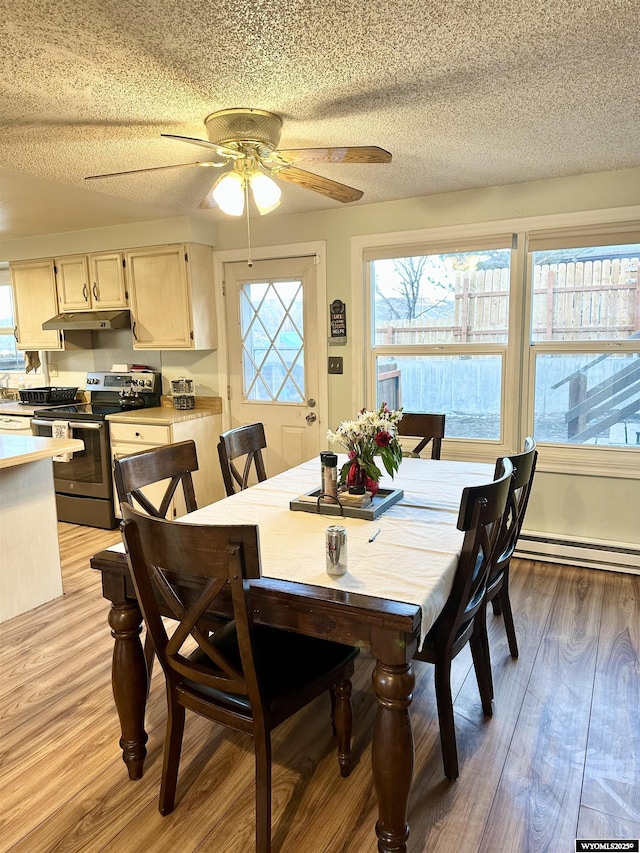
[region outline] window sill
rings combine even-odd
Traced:
[[[551,473],[568,474],[574,476],[590,476],[623,479],[640,479],[640,446],[636,447],[574,446],[547,444],[538,442],[537,447],[539,455],[536,470]]]

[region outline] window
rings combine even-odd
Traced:
[[[568,215],[553,219],[564,227],[544,228],[544,218],[422,231],[423,243],[416,242],[415,234],[397,234],[398,245],[383,242],[385,236],[353,238],[353,246],[364,262],[369,358],[366,373],[367,405],[384,402],[407,411],[446,413],[447,453],[451,458],[488,459],[522,446],[525,435],[533,435],[540,446],[540,465],[556,472],[611,473],[621,477],[640,477],[637,458],[628,455],[640,451],[640,229],[637,221],[565,227]],[[496,233],[512,224],[518,234]]]
[[[566,236],[567,248],[540,249],[532,253],[531,371],[534,377],[533,432],[539,441],[577,445],[598,445],[624,447],[640,445],[640,294],[638,290],[640,243],[571,246],[571,236]]]
[[[416,250],[402,255],[372,258],[369,263],[372,313],[372,338],[375,363],[377,404],[384,402],[414,412],[444,412],[447,416],[447,435],[454,438],[500,441],[502,433],[502,400],[509,327],[511,264],[511,235],[485,245],[463,246],[441,251]]]
[[[14,332],[15,326],[12,299],[12,295],[8,268],[0,268],[0,377],[7,372],[24,370],[24,361],[22,353],[17,350],[16,341]]]
[[[301,403],[305,400],[304,370],[303,290],[302,281],[243,282],[240,289],[240,307],[242,342],[243,376],[243,392],[246,399],[260,402]]]

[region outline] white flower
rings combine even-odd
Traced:
[[[362,410],[354,420],[343,421],[335,431],[329,430],[326,439],[331,443],[338,443],[348,451],[350,460],[356,459],[358,464],[367,470],[368,475],[379,478],[380,472],[373,460],[376,455],[382,457],[385,469],[391,474],[397,470],[403,454],[397,438],[397,425],[402,417],[402,410],[390,411],[384,402],[377,410]],[[352,465],[349,460],[343,468],[341,476],[343,480],[347,469]]]

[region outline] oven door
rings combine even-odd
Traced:
[[[107,499],[112,500],[112,490],[111,463],[108,436],[108,426],[106,421],[69,421],[72,437],[84,441],[84,450],[74,452],[69,462],[53,462],[54,481],[55,491],[60,494]],[[33,418],[32,423],[33,434],[50,437],[52,432],[53,421],[42,418]]]

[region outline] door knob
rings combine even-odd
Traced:
[[[317,418],[316,414],[312,412],[313,413],[309,413],[306,417],[306,420],[309,425],[313,424],[317,419]]]

